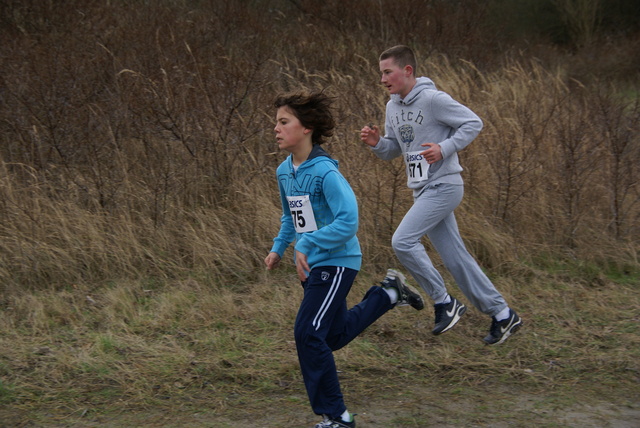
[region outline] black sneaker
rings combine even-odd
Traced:
[[[433,335],[438,335],[444,333],[455,325],[466,311],[466,306],[453,297],[451,297],[451,302],[447,303],[434,304],[435,316],[435,325],[432,331]]]
[[[522,320],[516,313],[516,312],[510,309],[510,314],[508,318],[499,322],[494,318],[492,318],[492,323],[490,329],[490,333],[484,338],[484,342],[489,345],[500,344],[504,342],[507,338],[518,330],[523,324]]]
[[[397,306],[404,306],[409,305],[418,310],[422,310],[424,307],[424,302],[417,290],[406,283],[406,279],[403,274],[393,269],[388,269],[386,277],[381,283],[383,288],[392,287],[398,291],[398,299]]]
[[[315,428],[356,428],[356,423],[354,418],[351,422],[344,422],[341,418],[335,419],[337,420],[331,419],[325,415],[325,419],[321,422],[315,425]],[[352,415],[355,416],[355,414]]]

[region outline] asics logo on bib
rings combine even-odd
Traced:
[[[303,206],[303,201],[298,199],[299,200],[289,200],[289,208],[299,208]]]
[[[423,160],[424,158],[422,155],[418,154],[411,154],[407,153],[406,156],[406,162],[410,162],[419,161]]]

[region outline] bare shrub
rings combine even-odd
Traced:
[[[417,15],[415,5],[371,1],[352,4],[277,1],[180,3],[155,2],[125,6],[119,2],[68,2],[69,13],[49,2],[30,2],[1,9],[2,37],[0,76],[0,154],[0,211],[3,264],[0,273],[4,286],[56,287],[108,280],[114,277],[180,277],[194,272],[229,277],[238,282],[258,275],[261,260],[278,228],[279,211],[274,171],[284,156],[274,145],[272,100],[278,92],[301,88],[323,89],[335,97],[339,128],[328,146],[360,200],[360,233],[367,269],[380,270],[394,260],[389,241],[410,202],[402,162],[380,162],[358,141],[359,128],[371,122],[382,126],[387,92],[378,85],[378,53],[390,44],[410,43],[422,58],[418,73],[432,77],[437,85],[479,113],[486,129],[462,155],[468,194],[458,213],[465,240],[487,266],[498,266],[541,247],[570,245],[579,254],[594,239],[631,242],[638,237],[637,138],[637,96],[630,103],[611,96],[616,90],[569,82],[563,69],[553,70],[519,55],[497,58],[471,40],[489,44],[493,38],[475,37],[484,31],[478,2],[459,8],[437,1],[423,1]]]

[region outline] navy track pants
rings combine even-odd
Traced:
[[[374,286],[369,289],[361,302],[348,310],[346,298],[359,271],[347,268],[332,266],[312,268],[308,278],[303,282],[304,294],[297,316],[294,329],[295,341],[302,374],[312,409],[318,415],[327,415],[333,418],[340,416],[346,409],[341,391],[334,359],[333,352],[345,346],[385,313],[393,308],[387,292],[379,286]]]

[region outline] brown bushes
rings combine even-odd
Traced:
[[[403,34],[403,7],[382,10],[380,2],[360,2],[343,10],[304,2],[214,2],[190,7],[184,2],[162,1],[131,5],[117,2],[66,2],[64,9],[52,2],[7,5],[2,11],[0,83],[0,224],[0,283],[9,286],[57,286],[122,277],[174,277],[195,271],[244,280],[255,275],[279,225],[274,169],[283,156],[273,142],[271,101],[277,92],[301,86],[323,88],[337,97],[338,133],[329,146],[357,193],[361,204],[361,238],[368,268],[385,268],[391,258],[389,238],[409,202],[401,163],[381,163],[358,141],[358,129],[370,120],[382,124],[386,93],[377,86],[377,52],[392,43],[411,43],[422,57],[421,72],[433,78],[437,85],[474,109],[485,120],[485,130],[461,156],[466,168],[467,196],[459,212],[463,234],[482,261],[493,267],[543,250],[624,263],[637,259],[639,204],[639,109],[637,91],[625,80],[577,82],[568,78],[566,71],[515,55],[499,56],[487,50],[474,53],[469,34],[481,34],[482,23],[469,18],[470,9],[447,8],[427,0],[424,18],[413,23],[430,32],[427,40],[419,33]],[[466,26],[449,28],[458,17]]]

